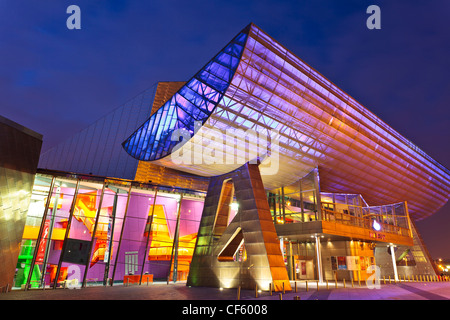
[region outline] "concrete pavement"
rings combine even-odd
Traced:
[[[105,287],[101,286],[78,289],[34,290],[25,291],[19,290],[6,293],[0,293],[0,300],[238,300],[238,294],[237,289],[225,289],[202,287],[187,287],[183,281],[175,284],[157,283],[139,286],[138,285]],[[370,289],[364,284],[351,286],[347,284],[345,288],[341,282],[336,289],[334,282],[329,284],[328,289],[325,284],[320,284],[318,291],[316,282],[309,283],[307,290],[305,282],[298,282],[297,292],[294,292],[294,285],[292,285],[293,290],[281,295],[277,292],[273,292],[271,296],[269,292],[260,292],[256,298],[254,290],[241,290],[240,300],[292,300],[297,296],[302,300],[450,300],[450,282],[405,282],[394,284],[381,284],[379,289]]]

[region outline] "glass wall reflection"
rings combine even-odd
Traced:
[[[23,237],[21,251],[16,267],[15,288],[53,288],[73,286],[108,285],[145,283],[155,281],[179,281],[187,278],[203,207],[204,194],[147,185],[131,185],[131,181],[80,179],[76,177],[55,177],[37,174]]]

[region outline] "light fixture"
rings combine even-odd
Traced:
[[[381,225],[375,220],[373,220],[372,227],[374,230],[379,231],[381,230]]]
[[[230,204],[230,206],[232,210],[237,211],[239,207],[239,204],[236,202],[234,202]]]

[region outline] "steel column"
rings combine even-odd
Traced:
[[[103,184],[102,191],[100,198],[96,215],[94,227],[88,252],[89,252],[86,263],[85,268],[82,284],[82,287],[86,287],[86,281],[87,273],[88,271],[91,258],[93,247],[94,242],[96,238],[95,238],[98,225],[98,221],[100,216],[102,205],[104,194],[104,193],[106,186],[106,180]]]
[[[57,285],[57,281],[59,277],[60,273],[60,268],[61,270],[63,256],[66,248],[66,244],[69,234],[72,220],[78,194],[79,189],[80,179],[77,179],[77,181],[69,214],[68,220],[68,224],[67,224],[64,238],[60,256],[58,264],[57,269],[56,275],[53,284],[53,289],[55,289]]]
[[[56,178],[54,175],[51,182],[47,199],[40,227],[38,236],[37,238],[34,252],[30,267],[30,271],[28,275],[27,280],[25,287],[25,290],[28,290],[36,261],[39,245],[42,239],[42,236],[47,215],[52,196]]]
[[[155,191],[152,208],[151,216],[149,224],[149,228],[147,236],[146,247],[144,253],[144,255],[141,270],[141,274],[139,282],[139,285],[143,284],[142,283],[142,278],[144,273],[144,269],[147,256],[148,256],[147,251],[148,253],[149,240],[151,232],[154,215],[155,208],[158,189],[159,188],[155,187]]]
[[[122,224],[117,251],[115,260],[113,272],[112,277],[111,286],[113,286],[117,264],[121,246],[122,238],[124,231],[125,223],[127,215],[129,205],[131,194],[132,185],[130,182],[130,184],[127,197],[127,201],[123,219]]]

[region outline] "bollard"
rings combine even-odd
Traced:
[[[295,293],[297,293],[297,281],[295,281],[294,284],[295,289]]]
[[[352,289],[354,286],[354,281],[352,276],[351,283]]]
[[[389,275],[389,284],[391,284],[391,277]]]
[[[294,296],[294,300],[301,300],[299,296]]]
[[[345,277],[343,280],[343,287],[346,288],[346,286]]]
[[[383,278],[383,283],[386,284],[386,279],[384,275]]]
[[[319,290],[319,281],[316,281],[317,289],[318,292]]]
[[[279,293],[279,300],[282,300],[282,293]]]
[[[305,282],[306,285],[305,290],[306,288],[306,292],[308,292],[308,282],[306,279],[306,284]]]
[[[283,281],[282,283],[282,291],[284,295],[285,293],[285,285]]]
[[[272,283],[269,283],[269,286],[270,296],[272,296]]]
[[[326,288],[328,291],[329,287],[328,280],[326,280]]]
[[[255,286],[255,298],[258,298],[258,287],[256,283]]]
[[[237,300],[240,300],[240,294],[241,288],[242,287],[238,286],[237,293]]]
[[[335,287],[337,290],[338,286],[338,283],[336,279],[335,283]]]

